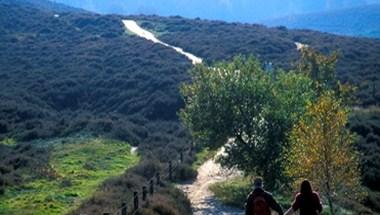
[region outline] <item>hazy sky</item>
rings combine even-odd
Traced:
[[[215,19],[228,21],[251,22],[294,14],[314,12],[338,9],[363,5],[374,3],[380,3],[380,0],[57,0],[55,1],[98,12],[103,13],[136,14],[154,14],[166,16],[175,15],[180,15],[186,17],[193,18],[198,17],[208,19]]]

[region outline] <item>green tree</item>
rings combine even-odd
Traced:
[[[341,83],[336,77],[336,64],[338,61],[338,52],[334,52],[330,55],[325,55],[309,47],[301,48],[301,56],[300,61],[297,67],[298,72],[306,75],[313,80],[315,91],[320,95],[327,90],[331,90],[335,92],[338,97],[342,98],[344,103],[349,104],[355,102],[355,94],[356,88],[348,84]]]
[[[281,167],[282,163],[281,156],[283,146],[286,142],[286,134],[292,127],[293,121],[298,121],[299,116],[303,113],[306,102],[310,100],[313,94],[311,89],[312,81],[302,74],[279,72],[274,76],[264,72],[259,62],[253,57],[247,58],[237,57],[230,63],[221,63],[212,68],[201,65],[196,67],[191,71],[192,83],[183,85],[181,91],[186,105],[180,114],[182,119],[198,142],[214,148],[225,146],[226,154],[222,159],[222,164],[230,167],[235,166],[249,174],[257,174],[263,176],[269,186],[273,186],[276,179],[281,179],[282,173]],[[234,140],[226,145],[229,139]]]
[[[360,182],[360,175],[358,154],[355,150],[353,145],[355,141],[354,135],[346,128],[348,117],[348,109],[342,104],[342,100],[337,97],[333,91],[325,91],[315,103],[310,103],[307,108],[307,111],[300,121],[294,127],[290,135],[291,145],[289,152],[286,155],[286,172],[290,177],[294,179],[295,186],[298,186],[303,179],[308,178],[320,190],[322,194],[327,200],[332,214],[335,214],[334,207],[334,203],[338,197],[360,199],[362,193]]]

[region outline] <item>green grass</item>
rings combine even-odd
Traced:
[[[137,22],[139,26],[141,26],[148,23],[152,28],[145,28],[143,29],[147,30],[152,33],[158,38],[164,35],[170,32],[168,31],[167,30],[168,26],[167,25],[163,23],[150,21],[144,20],[139,20],[135,22]]]
[[[247,197],[249,193],[250,193],[252,188],[252,184],[250,179],[245,177],[237,177],[233,179],[228,181],[216,183],[210,186],[210,190],[215,194],[216,198],[222,202],[224,204],[235,207],[243,208]]]
[[[92,196],[102,182],[109,178],[120,175],[127,169],[135,165],[139,161],[139,157],[130,153],[131,147],[126,143],[112,140],[94,139],[88,139],[88,140],[76,142],[74,141],[63,144],[57,144],[52,147],[50,164],[51,168],[50,175],[55,179],[37,179],[17,187],[8,188],[5,193],[0,199],[0,214],[25,215],[45,215],[64,214],[79,206],[82,201]]]
[[[16,143],[15,139],[11,138],[7,138],[3,139],[1,142],[0,140],[0,144],[6,145],[9,146],[15,146],[16,144]]]

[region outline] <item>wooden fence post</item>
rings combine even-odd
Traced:
[[[194,150],[194,146],[193,141],[190,146],[189,155],[192,156]]]
[[[180,162],[183,163],[184,159],[183,152],[182,150],[180,153]]]
[[[127,204],[126,203],[122,203],[121,208],[121,215],[127,215],[128,207],[127,209]]]
[[[147,192],[148,194],[147,188],[148,187],[144,186],[142,188],[142,200],[145,201],[146,201],[147,197]]]
[[[151,195],[153,195],[154,191],[154,181],[152,180],[150,180],[150,189],[149,190]]]
[[[134,198],[133,197],[134,200],[134,211],[138,210],[139,206],[139,203],[138,192],[134,192],[134,196],[133,194]]]
[[[156,174],[156,183],[159,187],[161,184],[160,178],[160,174],[158,171]]]
[[[172,169],[173,171],[172,166],[172,161],[169,161],[169,180],[172,181],[173,177],[172,172],[173,174]]]

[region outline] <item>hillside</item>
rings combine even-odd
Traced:
[[[64,4],[62,4],[48,0],[0,0],[1,5],[2,4],[9,4],[16,5],[14,4],[20,5],[24,7],[38,8],[44,10],[60,12],[85,12],[85,11],[81,9],[68,6]]]
[[[136,17],[133,18],[141,20],[142,26],[158,33],[163,41],[176,46],[182,47],[186,50],[204,59],[208,62],[212,62],[229,59],[236,55],[240,54],[247,55],[254,54],[263,62],[272,62],[275,67],[286,69],[293,68],[299,58],[299,53],[296,48],[295,42],[300,42],[308,45],[326,54],[330,53],[334,51],[338,51],[340,56],[337,66],[338,77],[341,81],[351,83],[358,87],[357,94],[361,104],[366,106],[380,103],[380,95],[375,88],[380,84],[379,80],[380,72],[379,68],[380,64],[378,60],[380,56],[380,41],[372,39],[347,37],[307,30],[289,30],[283,27],[270,28],[260,25],[254,25],[202,20],[199,19],[193,20],[184,19],[179,17],[163,18],[154,16]]]
[[[121,16],[103,16],[90,13],[63,13],[56,16],[55,12],[43,11],[30,7],[24,7],[3,2],[0,6],[1,16],[0,23],[1,41],[0,64],[1,94],[2,102],[0,106],[0,138],[11,137],[22,140],[64,135],[81,130],[105,133],[111,136],[137,143],[148,138],[152,131],[160,130],[156,123],[174,122],[173,127],[178,127],[176,112],[182,104],[178,91],[179,83],[188,79],[186,71],[192,66],[187,59],[168,48],[125,33]],[[267,28],[263,26],[200,20],[189,20],[177,17],[165,18],[153,16],[129,17],[138,20],[144,27],[158,32],[163,41],[182,48],[203,58],[208,62],[230,59],[237,54],[256,54],[263,62],[272,61],[276,67],[288,69],[297,61],[299,54],[293,42],[305,43],[324,52],[339,50],[341,55],[337,70],[340,79],[356,84],[359,88],[358,95],[363,105],[379,104],[380,96],[374,87],[379,84],[379,59],[380,41],[356,38],[342,37],[310,31],[290,30],[283,28]]]
[[[64,135],[86,129],[98,133],[112,133],[111,136],[120,139],[126,139],[135,144],[146,138],[160,128],[153,122],[177,121],[176,110],[181,106],[177,85],[186,79],[186,71],[192,64],[172,50],[126,34],[120,18],[113,16],[101,16],[93,14],[61,14],[57,18],[53,12],[40,11],[36,9],[5,4],[0,4],[1,17],[0,22],[1,41],[0,64],[1,93],[0,116],[0,138],[11,137],[23,140]],[[173,130],[179,126],[176,122]]]
[[[130,198],[133,190],[140,189],[153,168],[161,168],[160,162],[166,162],[184,148],[190,147],[187,133],[179,122],[176,112],[182,104],[178,89],[179,84],[188,79],[186,71],[192,66],[190,61],[173,50],[131,35],[126,32],[119,16],[103,16],[87,12],[81,13],[56,10],[56,6],[44,10],[39,6],[0,1],[0,169],[0,214],[12,214],[16,206],[19,210],[13,214],[45,214],[47,210],[53,215],[79,208],[74,214],[100,214],[107,210],[115,209],[122,199]],[[52,138],[64,138],[74,136],[73,142],[78,142],[76,133],[80,138],[83,134],[91,138],[123,140],[135,146],[139,146],[138,150],[142,161],[132,171],[124,171],[136,162],[126,164],[120,162],[119,156],[126,155],[120,148],[115,148],[119,152],[111,158],[113,152],[101,157],[102,151],[110,152],[113,148],[107,140],[107,146],[91,154],[89,165],[81,160],[75,160],[75,153],[66,160],[67,148],[63,147],[64,155],[60,155],[56,148],[61,143],[70,148],[65,139],[45,147],[44,143]],[[167,186],[159,197],[164,201],[181,198],[185,205],[187,201],[184,196],[173,188]],[[96,146],[85,140],[84,153],[96,150]],[[107,167],[106,174],[101,170],[107,162],[117,166],[114,173]],[[87,176],[76,173],[87,171],[82,169],[96,169]],[[29,171],[47,168],[49,174]],[[33,211],[29,210],[25,213],[25,208],[30,206],[31,202],[35,202]],[[188,208],[179,208],[180,214],[187,214]],[[26,191],[34,193],[30,196],[22,194]],[[186,156],[187,162],[191,162],[191,156]],[[66,172],[67,167],[75,172]],[[77,147],[73,146],[71,150],[77,151]],[[94,164],[91,156],[96,159]],[[80,186],[81,182],[87,186]],[[44,140],[31,142],[38,139]]]
[[[365,37],[380,38],[380,5],[369,5],[367,6],[333,11],[321,13],[310,14],[290,16],[280,18],[261,22],[264,24],[271,26],[285,26],[294,29],[310,29],[342,35],[356,36]]]
[[[208,63],[229,59],[238,54],[255,55],[263,62],[272,62],[277,68],[291,69],[300,57],[294,42],[302,42],[326,53],[337,50],[342,54],[337,69],[340,80],[358,84],[359,90],[360,105],[366,106],[380,104],[380,96],[376,89],[379,85],[380,61],[380,40],[345,37],[305,30],[289,30],[285,28],[268,28],[263,26],[202,20],[198,19],[192,20],[176,17],[100,15],[88,12],[74,12],[57,10],[54,5],[48,9],[6,1],[0,1],[0,140],[7,138],[5,142],[23,141],[28,142],[39,138],[64,137],[81,132],[114,139],[124,140],[134,145],[138,145],[143,160],[151,160],[150,169],[159,163],[155,159],[165,162],[173,158],[173,154],[189,147],[190,140],[189,135],[178,120],[177,112],[183,105],[178,89],[181,83],[190,79],[186,71],[192,67],[190,61],[170,48],[142,39],[126,31],[121,20],[126,19],[136,20],[141,26],[156,33],[159,38],[169,44],[179,47],[204,59]],[[379,175],[370,173],[379,169],[378,155],[380,139],[378,118],[369,114],[364,120],[359,114],[353,125],[358,133],[363,134],[360,147],[364,154],[365,174],[368,175],[367,185],[375,187]],[[1,148],[12,153],[5,153],[3,160],[12,159],[17,166],[25,155],[32,164],[35,157],[41,156],[44,162],[50,158],[41,155],[46,152],[34,148],[25,152],[21,146],[14,148],[0,144]],[[94,203],[98,196],[81,206],[85,212],[94,207],[99,211],[101,207],[111,202],[106,197],[101,197],[103,205]],[[110,181],[111,186],[123,186],[120,181]],[[144,167],[139,166],[136,171],[146,175]],[[117,180],[128,181],[131,177],[125,175]],[[134,181],[141,181],[139,177],[130,179]],[[192,158],[188,156],[187,161],[191,164]],[[122,192],[113,188],[110,192]],[[367,120],[374,123],[367,125]]]

